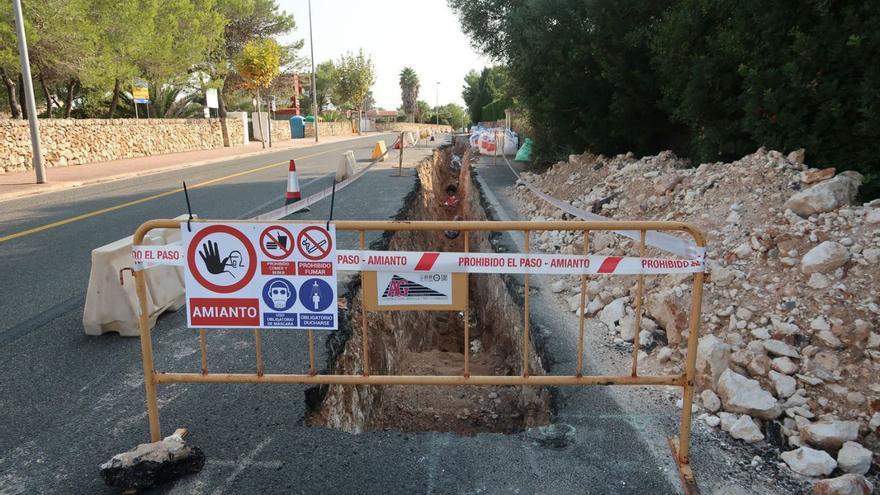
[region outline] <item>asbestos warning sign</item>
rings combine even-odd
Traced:
[[[338,324],[335,239],[335,226],[327,229],[320,225],[285,223],[281,224],[191,222],[191,232],[185,221],[181,226],[184,257],[188,326],[195,328],[231,328],[336,329]]]

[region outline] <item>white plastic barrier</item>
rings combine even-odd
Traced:
[[[83,325],[86,335],[100,335],[110,332],[116,332],[123,336],[139,337],[138,315],[139,309],[134,280],[129,272],[122,272],[122,284],[120,284],[120,271],[131,266],[132,235],[92,250],[90,274],[83,315]],[[182,268],[162,266],[145,271],[150,325],[154,326],[159,315],[165,311],[175,311],[181,308],[185,303]],[[151,232],[145,240],[145,244],[156,245],[166,245],[180,240],[180,232],[176,229],[161,229]],[[187,219],[186,214],[176,219]]]
[[[336,182],[340,182],[354,175],[356,171],[356,161],[352,150],[349,150],[342,154],[341,160],[336,172]]]
[[[411,131],[407,131],[405,134],[405,145],[410,146],[415,144],[417,140],[416,137],[415,133]]]

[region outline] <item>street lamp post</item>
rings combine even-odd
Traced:
[[[39,127],[35,105],[31,73],[22,12],[20,0],[13,0],[13,5],[20,59],[22,70],[23,87],[30,130],[33,157],[32,164],[36,174],[36,183],[41,184],[46,182],[45,172],[40,142]]]
[[[308,1],[309,21],[310,49],[311,53],[311,93],[313,105],[313,111],[315,135],[315,141],[319,142],[318,123],[318,110],[317,93],[316,80],[314,56],[314,47],[312,31],[311,0]]]
[[[439,125],[439,86],[440,82],[438,80],[436,83],[435,89],[436,87],[435,96],[435,125]]]

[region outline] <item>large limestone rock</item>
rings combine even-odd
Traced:
[[[714,390],[719,377],[729,367],[730,348],[727,344],[713,335],[709,334],[700,338],[697,353],[696,367],[697,373],[697,384],[700,388]]]
[[[856,172],[848,171],[840,174],[832,179],[821,182],[794,195],[785,203],[784,207],[803,217],[818,213],[828,212],[852,203],[855,199],[862,181],[862,175]]]
[[[646,311],[659,325],[663,327],[666,333],[668,342],[672,345],[680,344],[682,332],[688,328],[688,313],[689,309],[684,301],[689,300],[689,296],[682,297],[678,297],[673,289],[668,289],[655,292],[647,298]]]
[[[799,358],[800,355],[796,348],[782,341],[773,339],[770,339],[763,342],[764,349],[771,354],[779,356],[783,356],[791,358]]]
[[[626,297],[623,297],[616,299],[603,308],[599,313],[598,318],[601,321],[607,326],[609,330],[614,330],[617,322],[624,318],[626,314],[625,307]]]
[[[188,474],[199,472],[203,467],[205,460],[204,454],[196,447],[187,445],[178,432],[158,442],[140,444],[133,450],[116,455],[100,466],[100,474],[108,486],[130,490],[138,490],[163,484]]]
[[[826,452],[806,447],[801,447],[795,450],[781,453],[782,460],[795,472],[803,475],[816,477],[829,475],[835,468],[837,464],[835,460]]]
[[[793,396],[795,392],[797,383],[795,379],[790,376],[771,370],[769,373],[769,378],[773,384],[778,398],[783,399]]]
[[[733,437],[742,440],[748,443],[753,443],[764,439],[764,436],[753,420],[747,415],[742,415],[730,428],[729,434]]]
[[[814,482],[813,489],[814,495],[870,495],[873,490],[873,485],[861,475],[851,474],[846,474],[839,477],[821,480]]]
[[[837,450],[846,442],[856,440],[858,436],[859,424],[854,421],[827,421],[827,420],[803,425],[799,428],[800,436],[806,443],[815,447],[830,450]]]
[[[722,374],[717,383],[717,392],[721,399],[725,410],[745,414],[763,419],[774,419],[780,415],[782,411],[773,395],[762,389],[758,381],[747,378],[727,368]]]
[[[704,408],[708,411],[712,413],[719,411],[721,407],[721,403],[720,399],[714,391],[709,389],[704,389],[700,395],[702,404]]]
[[[824,241],[806,253],[801,260],[801,268],[802,272],[807,274],[816,273],[828,273],[845,264],[849,261],[850,255],[849,250],[839,243],[832,241]]]
[[[843,444],[841,449],[838,453],[837,460],[839,468],[846,473],[861,474],[865,474],[869,471],[872,461],[872,452],[856,442],[848,441]]]

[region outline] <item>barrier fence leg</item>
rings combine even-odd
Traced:
[[[642,309],[642,304],[644,288],[644,274],[639,274],[638,279],[634,324],[633,354],[631,376],[635,377],[638,376],[638,356],[640,349],[640,329]],[[639,258],[644,258],[645,252],[646,231],[641,229],[640,236]]]
[[[152,351],[151,334],[147,304],[147,296],[144,271],[137,271],[134,273],[140,312],[139,317],[140,334],[144,375],[144,383],[146,395],[147,408],[151,442],[159,441],[161,437],[157,398],[156,385],[154,378],[154,367]]]
[[[255,341],[256,363],[256,372],[258,376],[263,376],[264,372],[264,368],[262,350],[262,343],[261,332],[258,328],[254,330]]]
[[[523,333],[522,364],[522,377],[529,377],[529,290],[529,275],[527,272],[524,276],[524,329]],[[524,253],[529,254],[530,234],[530,230],[524,230]]]
[[[585,324],[586,316],[585,312],[587,293],[587,275],[581,275],[581,286],[580,309],[577,362],[576,369],[576,377],[583,377],[583,361],[585,333]],[[583,234],[583,255],[586,256],[589,254],[589,231],[585,230]]]
[[[199,332],[200,349],[201,357],[201,371],[203,375],[208,373],[207,357],[206,348],[206,335],[204,329],[200,329]]]
[[[469,334],[469,279],[468,282],[466,296],[467,306],[466,304],[464,311],[464,362],[463,375],[466,379],[470,376],[469,367],[469,347],[470,343]],[[469,231],[464,231],[463,234],[464,252],[469,253]]]
[[[699,494],[699,492],[693,472],[689,463],[689,442],[692,418],[692,407],[694,390],[696,355],[699,336],[699,323],[701,316],[702,297],[704,277],[704,273],[695,273],[694,278],[694,285],[689,327],[687,360],[686,364],[685,381],[683,388],[683,401],[682,418],[679,439],[669,438],[673,454],[678,465],[685,493],[688,495]]]
[[[369,376],[369,357],[368,334],[368,327],[366,306],[363,297],[364,276],[361,270],[361,289],[362,299],[361,303],[362,333],[363,357],[363,376]],[[359,230],[359,247],[361,250],[365,249],[365,230]]]

